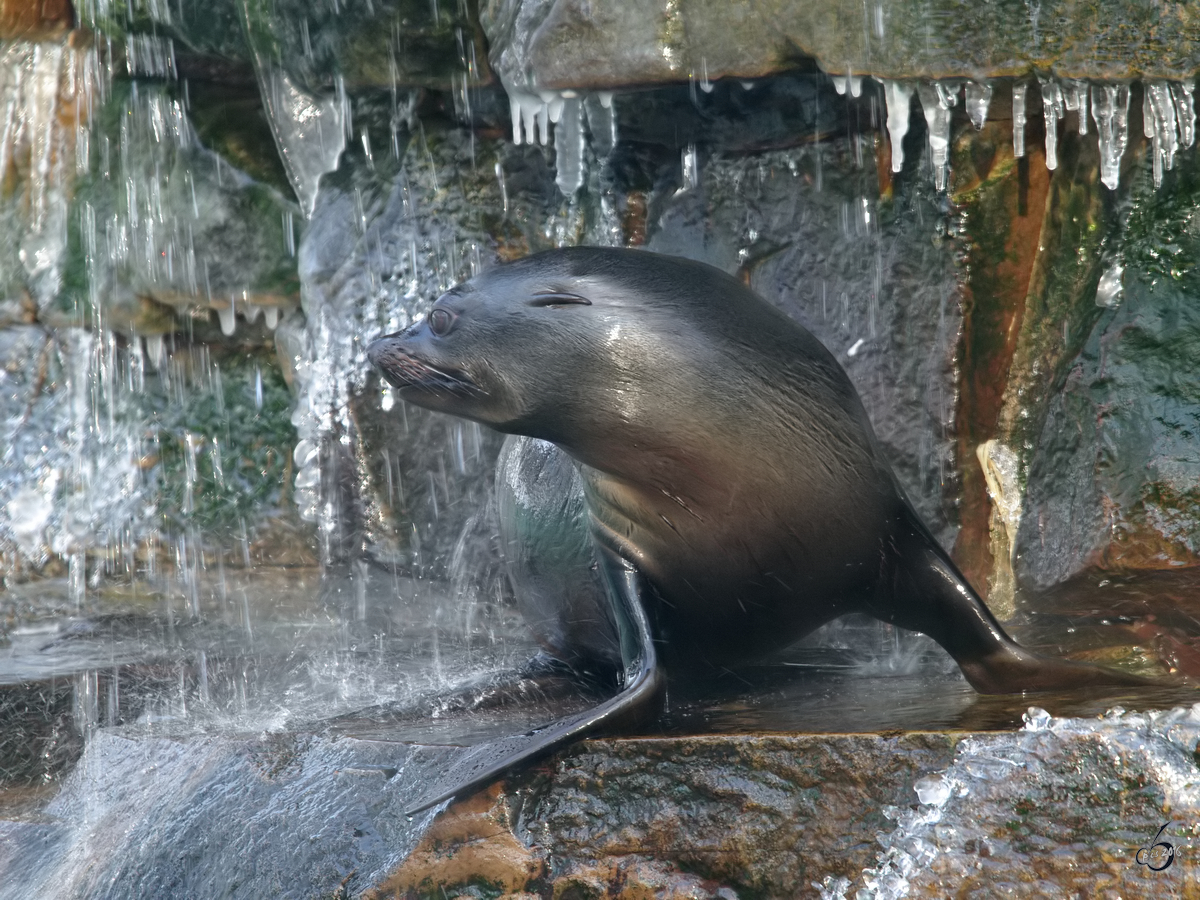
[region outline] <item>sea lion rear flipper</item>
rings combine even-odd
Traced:
[[[1074,689],[1091,686],[1146,686],[1158,682],[1110,669],[1042,656],[1024,648],[1011,639],[912,510],[907,508],[896,530],[892,576],[879,595],[869,604],[868,612],[889,623],[929,635],[951,654],[974,689],[980,693],[995,694]]]
[[[643,600],[645,585],[641,576],[631,564],[605,548],[598,548],[598,556],[613,598],[620,630],[624,673],[622,690],[615,696],[584,712],[569,716],[531,731],[476,745],[459,756],[451,766],[406,812],[410,815],[481,786],[516,767],[594,729],[601,724],[636,716],[652,706],[661,690],[663,678],[659,669]]]

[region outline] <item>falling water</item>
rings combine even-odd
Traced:
[[[83,846],[126,817],[146,817],[165,796],[144,773],[222,767],[271,781],[301,758],[317,790],[336,777],[420,782],[435,754],[367,749],[323,737],[280,750],[271,743],[316,731],[451,743],[536,724],[559,707],[492,703],[535,649],[509,598],[491,490],[498,435],[407,406],[379,384],[365,357],[370,339],[411,326],[442,291],[500,261],[567,244],[628,245],[703,259],[741,278],[820,337],[850,374],[907,494],[948,547],[957,532],[962,254],[971,250],[959,187],[971,179],[961,148],[1011,96],[1012,158],[1041,152],[1023,143],[1030,116],[1043,116],[1046,167],[1057,178],[1081,138],[1099,157],[1103,191],[1139,191],[1193,165],[1195,116],[1191,81],[1108,82],[932,79],[786,73],[742,83],[697,66],[695,83],[632,91],[546,89],[499,68],[491,85],[468,32],[455,33],[457,67],[444,81],[405,74],[411,35],[395,30],[378,81],[321,73],[329,3],[297,23],[273,23],[256,0],[237,3],[240,64],[223,70],[168,28],[195,10],[151,0],[120,10],[99,0],[79,6],[88,39],[0,43],[0,686],[0,723],[44,693],[44,717],[18,727],[29,756],[0,764],[1,785],[70,786],[51,814],[75,822],[61,840]],[[877,678],[954,678],[941,651],[890,627],[834,626],[788,661],[794,670],[848,669]],[[1077,279],[1095,315],[1118,316],[1141,287],[1117,223],[1097,265]],[[915,712],[873,708],[866,727],[911,727],[931,712],[918,703]],[[740,695],[718,715],[703,707],[676,709],[677,722],[744,721]],[[1129,134],[1129,103],[1140,90],[1145,143]],[[882,5],[864,19],[867,44],[885,35]],[[1186,261],[1163,262],[1160,283],[1187,282]],[[126,773],[141,793],[121,801],[112,773]],[[1048,329],[1065,346],[1091,322]],[[1137,193],[1119,211],[1152,209],[1154,195]],[[898,823],[906,842],[928,822]],[[432,4],[435,23],[458,14]],[[966,701],[943,683],[954,711]],[[63,884],[88,878],[82,862]],[[249,750],[238,735],[262,735]]]

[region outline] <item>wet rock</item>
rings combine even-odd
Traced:
[[[1115,291],[1096,289],[1084,321],[1087,332],[1080,351],[1070,359],[1063,386],[1048,403],[1044,427],[1026,438],[1034,447],[1018,544],[1018,572],[1033,586],[1042,587],[1063,580],[1092,564],[1110,568],[1155,568],[1200,563],[1195,516],[1200,457],[1194,449],[1200,391],[1192,376],[1198,364],[1194,307],[1200,288],[1194,262],[1198,250],[1193,232],[1186,224],[1196,208],[1197,164],[1194,155],[1181,164],[1174,191],[1167,196],[1153,191],[1147,162],[1131,186],[1131,206],[1114,247],[1101,264],[1115,275]]]
[[[95,56],[77,31],[66,41],[13,41],[0,44],[0,90],[9,124],[0,137],[0,303],[28,307],[30,300],[43,315],[53,307],[63,285],[69,219],[68,204],[75,181],[81,132],[87,133],[99,73]]]
[[[0,5],[0,40],[44,40],[62,37],[74,25],[72,5],[68,0],[45,0],[35,3],[28,0],[1,0]]]
[[[31,788],[58,783],[73,767],[83,753],[83,736],[73,723],[74,687],[69,678],[55,681],[33,681],[22,684],[5,684],[0,687],[0,762],[0,796],[13,789]]]
[[[859,162],[874,150],[866,137],[853,136],[849,142],[743,154],[715,152],[700,164],[698,183],[667,195],[649,229],[649,249],[700,259],[737,275],[820,338],[847,371],[858,390],[888,458],[923,517],[945,542],[954,540],[945,505],[951,498],[943,492],[953,465],[949,438],[954,392],[953,362],[959,315],[952,246],[942,238],[946,227],[930,185],[914,170],[890,198],[883,198],[876,168]]]
[[[888,892],[887,896],[937,897],[965,889],[968,896],[987,896],[1000,881],[1037,896],[1063,896],[1099,883],[1129,894],[1194,888],[1196,868],[1184,861],[1194,839],[1187,818],[1199,804],[1192,752],[1198,735],[1196,715],[1188,710],[1092,720],[1054,718],[1031,708],[1025,730],[1016,733],[867,735],[794,735],[589,741],[542,768],[452,806],[440,815],[415,852],[386,877],[376,897],[400,890],[413,897],[473,895],[478,889],[518,891],[540,897],[585,896],[793,897],[809,891],[841,899],[861,891]],[[1170,818],[1166,839],[1182,854],[1175,869],[1156,873],[1136,864],[1135,855]]]
[[[1033,269],[1038,255],[1050,176],[1042,163],[1042,151],[1035,141],[1028,146],[1029,160],[1019,161],[1012,153],[1011,126],[1006,122],[991,122],[979,133],[964,131],[956,142],[952,168],[955,201],[959,209],[958,238],[964,254],[963,332],[959,348],[959,395],[956,410],[956,455],[961,478],[959,518],[961,527],[955,546],[956,561],[1002,619],[1012,612],[1013,589],[1007,521],[1000,517],[997,496],[1002,486],[993,479],[990,483],[978,448],[995,439]],[[1016,491],[1019,522],[1019,487]]]
[[[471,554],[495,532],[487,511],[500,436],[487,429],[407,406],[382,386],[366,360],[366,347],[375,337],[406,327],[439,294],[502,255],[521,255],[550,243],[542,229],[566,203],[539,147],[516,148],[502,140],[476,137],[431,121],[416,138],[403,144],[404,157],[350,158],[338,174],[325,179],[299,254],[306,320],[304,361],[297,367],[298,407],[295,420],[303,444],[296,453],[298,503],[303,512],[322,522],[327,558],[345,563],[365,553],[377,561],[444,576],[454,554]],[[338,517],[320,513],[327,500],[344,513]]]
[[[314,5],[293,0],[272,3],[217,0],[202,7],[151,5],[133,9],[99,4],[83,4],[83,21],[112,38],[134,41],[147,35],[168,36],[177,42],[183,66],[193,71],[211,68],[210,60],[231,60],[250,64],[255,53],[266,54],[273,63],[281,64],[291,78],[307,92],[331,91],[338,79],[351,88],[429,87],[450,91],[465,78],[474,84],[489,79],[482,32],[466,4],[431,4],[422,0],[376,0],[368,4]]]
[[[389,88],[414,86],[453,89],[465,80],[473,84],[490,78],[482,32],[466,4],[432,4],[419,0],[378,0],[370,5],[319,6],[293,0],[282,3],[250,3],[251,17],[268,16],[271,33],[279,48],[280,58],[299,83],[311,90],[334,85],[335,78],[344,78],[347,86]]]
[[[543,873],[544,860],[515,836],[507,820],[507,811],[500,801],[501,791],[499,784],[455,805],[449,813],[437,817],[399,869],[391,874],[377,888],[364,893],[364,900],[381,900],[396,894],[413,892],[433,896],[451,886],[475,886],[508,895],[525,887]]]
[[[91,309],[92,316],[129,334],[160,335],[185,329],[187,315],[198,309],[216,311],[226,336],[234,334],[239,317],[249,324],[262,314],[270,327],[299,301],[295,269],[295,208],[275,190],[254,181],[200,144],[181,100],[167,86],[115,84],[111,100],[99,111],[89,175],[76,189],[65,288],[55,302],[60,309]]]
[[[1094,299],[1105,247],[1113,241],[1116,220],[1100,180],[1099,158],[1095,145],[1071,131],[1062,138],[1058,168],[1050,174],[1044,170],[1041,146],[1030,145],[1027,159],[1016,160],[1001,128],[962,142],[956,198],[961,205],[960,240],[969,255],[967,321],[961,356],[965,386],[959,402],[959,459],[964,475],[964,530],[958,546],[977,579],[986,572],[990,606],[1004,619],[1013,613],[1016,586],[1013,569],[1026,475],[1036,436],[1046,419],[1048,406],[1098,314]],[[991,150],[973,158],[969,147],[984,151],[990,143]]]
[[[482,5],[479,16],[489,40],[492,65],[508,84],[556,89],[600,89],[723,77],[754,78],[792,69],[806,56],[815,58],[827,72],[903,79],[958,76],[989,77],[1047,72],[1063,77],[1109,80],[1141,77],[1184,78],[1200,69],[1196,22],[1185,5],[1161,9],[1149,2],[1099,4],[1087,7],[1061,2],[1030,6],[1018,0],[1005,0],[966,12],[957,3],[875,5],[869,8],[853,1],[816,5],[782,0],[732,7],[720,0],[691,0],[655,6],[636,3],[589,4],[586,0],[491,0]]]
[[[269,736],[256,740],[216,737],[180,741],[154,737],[134,738],[100,732],[89,744],[84,760],[37,822],[0,821],[0,871],[5,885],[19,884],[44,896],[75,894],[97,897],[160,896],[226,896],[232,893],[291,898],[331,896],[368,887],[412,848],[428,816],[410,822],[399,808],[403,794],[384,772],[400,766],[412,777],[420,777],[429,755],[415,748],[305,737]]]

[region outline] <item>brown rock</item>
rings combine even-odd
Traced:
[[[452,890],[479,883],[512,894],[520,891],[539,875],[544,864],[540,856],[516,838],[509,824],[509,814],[500,783],[453,805],[440,816],[401,866],[378,887],[363,894],[364,900],[378,900],[411,893],[453,896]]]
[[[0,40],[43,40],[59,38],[72,27],[74,20],[74,11],[69,0],[0,0]]]

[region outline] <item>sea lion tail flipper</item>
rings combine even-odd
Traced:
[[[584,712],[569,716],[528,732],[477,745],[466,750],[452,764],[405,813],[411,815],[486,784],[517,766],[545,754],[571,740],[582,736],[600,726],[639,716],[652,709],[661,692],[663,677],[658,665],[642,596],[646,588],[642,577],[632,565],[604,548],[597,548],[617,609],[624,665],[624,681],[620,693]]]
[[[868,612],[884,621],[929,635],[951,654],[974,689],[980,693],[996,694],[1073,689],[1092,686],[1144,686],[1158,683],[1122,672],[1081,663],[1041,656],[1020,646],[1009,637],[974,590],[911,509],[906,510],[895,537],[892,577],[886,581],[887,588],[869,604]]]

